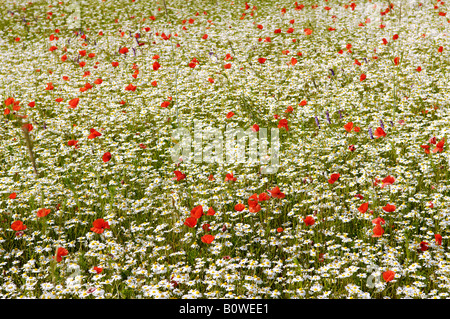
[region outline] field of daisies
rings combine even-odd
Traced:
[[[0,267],[0,297],[5,298],[133,298],[268,298],[336,298],[448,298],[450,283],[449,239],[450,195],[448,138],[450,133],[450,17],[448,1],[424,0],[363,1],[331,0],[276,1],[210,0],[131,0],[3,1],[0,19]],[[185,137],[173,135],[182,129],[191,136],[193,150],[201,132],[203,152],[213,151],[210,132],[223,132],[230,127],[258,134],[267,131],[266,155],[260,147],[258,161],[250,161],[248,151],[243,161],[193,160],[194,152],[185,152]],[[270,174],[264,169],[277,154],[278,163]],[[272,147],[271,134],[278,133],[279,149]],[[195,121],[204,123],[201,129],[194,130]]]

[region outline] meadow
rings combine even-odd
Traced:
[[[447,144],[450,131],[450,15],[448,1],[424,0],[292,1],[190,0],[113,0],[35,1],[6,0],[2,6],[0,21],[0,280],[0,298],[84,299],[193,298],[364,299],[449,298],[450,157]],[[267,129],[267,155],[250,162],[248,145],[244,160],[196,160],[187,153],[172,154],[185,142],[173,133],[181,129],[191,135],[195,149],[211,155],[212,133],[224,134],[229,127],[260,134]],[[270,155],[278,155],[275,172],[265,172]],[[242,154],[242,148],[224,146],[224,154]],[[272,148],[275,131],[278,135],[279,148]],[[199,132],[203,133],[202,148],[197,146]],[[194,121],[201,121],[204,127],[195,130]]]

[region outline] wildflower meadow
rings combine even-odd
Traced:
[[[450,3],[446,0],[251,0],[2,0],[0,22],[0,297],[4,299],[283,299],[447,299],[449,295],[450,154],[447,147],[450,130]]]

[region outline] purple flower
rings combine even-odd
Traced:
[[[326,115],[327,119],[329,123],[330,125],[331,123],[331,121],[329,116],[329,112],[327,110]]]
[[[339,114],[341,120],[342,118],[341,109],[340,111],[339,109]]]
[[[334,71],[333,69],[329,69],[334,77],[334,74],[335,76]]]
[[[385,129],[384,125],[381,119],[380,120],[380,126],[381,126],[384,131]]]
[[[317,126],[320,128],[319,121],[316,115],[315,117],[315,121]]]
[[[372,140],[373,139],[374,139],[373,135],[372,130],[373,129],[369,128],[369,134]]]
[[[134,56],[136,56],[136,50],[133,46],[132,50],[133,48]]]

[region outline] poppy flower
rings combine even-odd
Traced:
[[[382,275],[385,282],[389,282],[393,280],[395,277],[395,272],[393,271],[387,270],[389,271],[384,272]]]
[[[99,78],[95,80],[94,83],[98,85],[102,83],[103,82],[101,78]]]
[[[258,200],[261,201],[266,201],[270,199],[270,198],[267,193],[261,193],[260,195],[259,193]]]
[[[439,152],[443,152],[443,148],[445,143],[445,138],[444,138],[436,144],[436,148],[433,151],[433,153]]]
[[[253,132],[258,132],[259,130],[259,126],[256,124],[254,124],[251,129]]]
[[[348,149],[352,152],[355,150],[355,146],[353,145],[349,145]]]
[[[62,257],[68,255],[68,250],[64,248],[60,247],[57,250],[56,256],[56,260],[57,262],[61,262],[62,260],[61,256]]]
[[[87,63],[83,61],[82,60],[79,64],[80,67],[84,67],[86,64]]]
[[[79,142],[76,140],[69,140],[68,142],[68,146],[74,146]]]
[[[126,86],[125,90],[129,91],[133,91],[134,92],[136,90],[137,86],[135,86],[130,83],[128,86]]]
[[[211,231],[210,226],[210,224],[206,223],[202,225],[202,229],[206,232],[207,232]]]
[[[285,113],[289,113],[293,112],[293,107],[292,106],[288,106],[286,110],[285,109]]]
[[[103,268],[95,266],[94,265],[93,270],[98,274],[100,274],[103,270]]]
[[[345,126],[344,124],[344,129],[348,132],[350,132],[351,131],[353,127],[353,123],[351,122],[347,123]]]
[[[226,117],[227,118],[232,118],[230,117],[234,116],[234,112],[229,112]]]
[[[214,181],[215,179],[213,175],[211,173],[208,177],[208,178],[210,181]]]
[[[202,236],[201,239],[202,242],[207,244],[211,244],[215,237],[212,235],[209,234]]]
[[[102,155],[102,160],[103,162],[107,162],[111,160],[111,153],[109,152],[105,152],[103,156]]]
[[[54,88],[54,87],[51,82],[49,83],[47,83],[47,88],[46,86],[45,90],[53,90]]]
[[[267,59],[262,57],[258,59],[258,62],[261,64],[265,63],[266,60]]]
[[[213,78],[208,78],[208,80],[210,83],[214,83],[215,82]]]
[[[15,231],[21,231],[27,229],[27,226],[23,224],[23,222],[19,220],[15,221],[11,224],[11,229],[13,229]]]
[[[120,49],[119,52],[119,53],[124,54],[128,53],[129,51],[127,47],[124,47]]]
[[[50,212],[50,209],[47,209],[43,208],[39,210],[38,210],[36,215],[38,216],[36,217],[43,217],[47,216]]]
[[[90,136],[89,134],[88,139],[93,139],[102,135],[102,134],[97,131],[96,130],[92,128],[91,130],[90,128]]]
[[[111,63],[113,67],[117,67],[119,64],[119,62],[113,62]]]
[[[335,174],[331,174],[330,179],[327,181],[331,184],[333,184],[340,178],[340,174],[336,173]]]
[[[420,248],[423,252],[424,251],[428,250],[429,247],[428,246],[429,244],[427,242],[423,241],[420,243]]]
[[[279,122],[277,127],[280,128],[285,128],[287,132],[289,130],[288,125],[288,120],[286,119],[281,119]]]
[[[197,223],[197,219],[193,217],[189,217],[185,220],[184,225],[185,225],[191,228],[195,227]]]
[[[296,58],[292,57],[291,60],[290,64],[293,65],[295,65],[298,61]]]
[[[393,205],[387,204],[386,206],[382,208],[383,210],[387,212],[391,212],[395,211],[396,207],[397,206]]]
[[[22,127],[23,130],[27,130],[29,133],[33,128],[32,124],[26,123],[28,124],[24,124]]]
[[[438,52],[441,53],[443,52],[443,46],[441,46],[438,48]]]
[[[270,195],[274,198],[278,198],[281,199],[285,198],[285,194],[281,192],[278,186],[277,186],[272,189],[273,190],[267,190],[272,194]]]
[[[306,225],[310,226],[314,225],[315,221],[314,217],[312,216],[308,216],[303,219],[303,220]]]
[[[216,213],[212,207],[209,207],[209,208],[206,215],[208,216],[212,216],[216,214],[214,213]]]
[[[308,28],[304,29],[305,36],[306,35],[311,35],[312,34],[312,30]]]
[[[15,199],[17,196],[17,194],[15,193],[11,193],[9,196],[10,199]]]
[[[241,211],[245,209],[245,205],[241,203],[240,203],[236,205],[235,205],[234,209],[237,211]]]
[[[360,75],[360,80],[361,82],[365,80],[366,79],[366,75],[364,73]]]
[[[373,229],[373,233],[372,237],[376,237],[374,238],[380,237],[384,234],[384,230],[382,226],[380,224],[376,224],[376,225]]]
[[[395,58],[394,59],[394,64],[397,65],[399,64],[399,59],[401,58],[397,57]]]
[[[61,61],[63,62],[67,60],[67,55],[65,54],[61,57]]]
[[[160,68],[160,64],[156,61],[155,61],[152,66],[153,70],[155,70],[155,71],[159,69]]]
[[[368,202],[364,203],[357,209],[362,213],[365,213],[368,209],[368,204],[369,206]]]
[[[226,181],[224,182],[231,181],[235,182],[237,180],[238,179],[234,177],[233,174],[234,173],[228,173],[228,175],[227,173],[224,181]]]
[[[300,106],[304,106],[308,103],[307,102],[306,100],[302,100],[299,104]]]
[[[383,225],[385,224],[385,220],[383,218],[379,217],[378,217],[372,220],[373,225],[374,224],[379,225],[383,224]]]
[[[178,171],[174,171],[174,175],[175,173],[176,177],[173,178],[176,179],[178,181],[182,180],[186,178],[186,175],[177,170]]]
[[[382,188],[386,185],[390,185],[394,183],[395,182],[395,178],[391,176],[388,176],[382,180],[382,184],[383,183],[381,187]]]
[[[426,154],[430,154],[430,149],[429,151],[430,147],[429,145],[420,145],[421,148],[423,148]]]
[[[79,100],[79,98],[75,98],[69,101],[69,105],[71,105],[68,107],[73,109],[77,107]]]
[[[419,66],[416,70],[417,72],[421,72],[422,70],[423,69]]]
[[[224,67],[226,69],[230,69],[231,67],[231,63],[227,63],[229,64],[225,64]]]
[[[440,234],[436,234],[434,235],[435,237],[436,245],[440,245],[438,246],[442,245],[442,236]]]
[[[361,194],[358,194],[354,196],[362,200],[364,198]]]
[[[89,229],[98,234],[100,234],[104,232],[104,229],[110,229],[108,222],[101,218],[100,219],[96,219],[93,223],[93,227]]]
[[[195,207],[191,210],[191,217],[193,217],[197,219],[201,218],[201,216],[202,216],[204,215],[203,210],[203,209],[202,205],[199,205]]]
[[[385,131],[380,127],[378,127],[375,131],[374,135],[375,135],[376,138],[385,137],[386,135]]]

